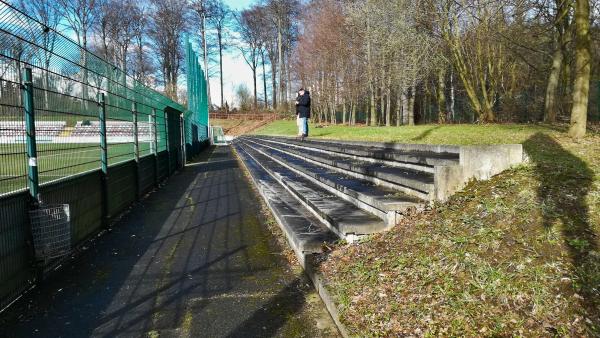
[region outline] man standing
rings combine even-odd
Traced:
[[[303,141],[308,135],[308,120],[310,117],[310,112],[311,108],[310,107],[311,103],[310,94],[308,90],[301,88],[299,91],[298,96],[296,102],[298,117],[299,120],[298,123],[301,130],[301,140]]]

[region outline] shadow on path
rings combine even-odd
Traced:
[[[307,291],[299,286],[307,283],[304,275],[293,272],[277,253],[271,235],[262,220],[260,205],[228,147],[214,148],[207,162],[190,165],[170,179],[167,185],[137,205],[105,235],[89,245],[89,249],[19,301],[0,318],[0,337],[67,337],[162,336],[195,337],[286,335],[287,326],[299,327],[299,335],[310,336],[314,328],[301,316]]]

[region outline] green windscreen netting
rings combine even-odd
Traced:
[[[192,46],[188,37],[186,35],[185,44],[185,49],[187,76],[187,86],[188,110],[185,114],[185,120],[189,123],[184,123],[186,130],[186,143],[190,143],[196,136],[202,141],[208,139],[209,111],[207,91],[207,85],[204,73],[200,65],[199,58]],[[199,127],[196,135],[194,132],[195,126]]]
[[[137,81],[118,67],[78,45],[75,41],[52,29],[6,2],[0,0],[0,164],[0,195],[26,188],[27,180],[26,132],[22,97],[23,73],[26,67],[32,71],[38,169],[41,184],[97,169],[101,166],[100,151],[99,94],[105,94],[106,114],[106,130],[108,141],[108,165],[113,165],[167,150],[169,128],[167,121],[168,112],[182,112],[186,146],[192,154],[200,149],[198,144],[207,139],[208,111],[205,80],[195,53],[184,38],[187,57],[189,109]]]

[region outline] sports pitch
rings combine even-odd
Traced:
[[[101,165],[101,150],[99,144],[37,144],[37,162],[40,184],[49,182],[88,171],[99,169]],[[27,160],[25,144],[0,144],[0,195],[27,188]],[[130,143],[108,144],[108,166],[134,159],[134,144]],[[151,153],[150,143],[139,143],[140,158]]]

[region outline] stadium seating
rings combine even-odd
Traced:
[[[116,121],[106,121],[107,135],[112,136],[132,136],[134,127],[132,122]],[[79,137],[84,136],[95,136],[100,134],[100,126],[99,121],[90,121],[85,123],[82,121],[78,121],[75,126],[72,134],[70,135]],[[151,133],[151,127],[149,123],[138,123],[138,136],[150,137]]]
[[[59,135],[65,129],[66,125],[66,121],[36,121],[35,126],[37,136],[50,137],[55,137]],[[23,121],[0,121],[0,137],[23,137],[26,135],[25,122]]]

